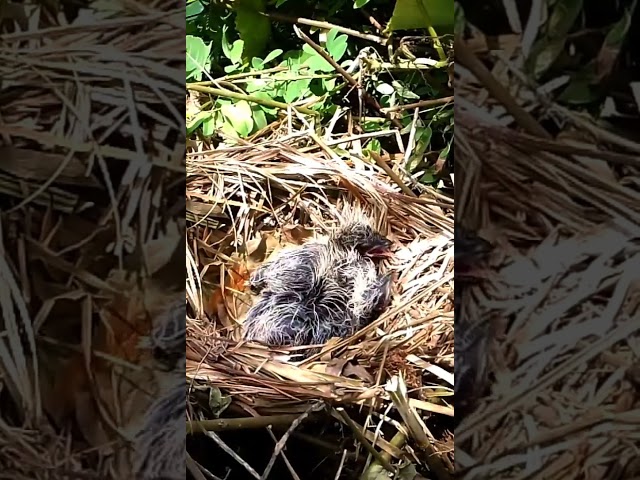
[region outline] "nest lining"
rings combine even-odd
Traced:
[[[194,381],[216,386],[247,410],[262,414],[302,412],[317,400],[343,405],[370,404],[381,413],[391,400],[385,387],[388,380],[401,374],[407,384],[409,403],[421,415],[454,415],[445,397],[452,394],[453,346],[453,205],[429,196],[410,197],[400,192],[381,169],[357,159],[349,161],[333,158],[320,149],[312,150],[312,139],[300,138],[286,141],[266,140],[249,147],[219,149],[205,154],[195,153],[188,158],[188,200],[207,198],[210,216],[199,216],[188,232],[188,297],[192,313],[187,320],[187,376]],[[330,340],[320,352],[303,361],[294,361],[295,348],[271,348],[241,341],[241,323],[251,301],[246,294],[246,281],[252,270],[276,251],[326,233],[336,224],[339,211],[344,204],[357,205],[370,212],[380,230],[394,242],[395,258],[385,266],[397,275],[391,305],[378,319],[349,338]],[[219,225],[215,231],[210,226],[211,217]]]

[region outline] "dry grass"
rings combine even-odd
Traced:
[[[157,388],[152,376],[155,365],[148,349],[139,348],[140,340],[150,332],[149,316],[160,302],[150,294],[148,282],[140,280],[145,269],[155,276],[168,262],[181,237],[179,224],[163,202],[183,167],[183,115],[173,105],[182,101],[184,39],[175,35],[184,26],[184,12],[166,1],[150,5],[130,1],[111,11],[103,2],[102,10],[83,11],[84,20],[69,24],[62,13],[43,5],[12,4],[11,14],[4,9],[0,37],[0,156],[0,189],[5,200],[2,215],[0,274],[4,285],[0,297],[3,321],[0,325],[0,470],[10,478],[127,478],[128,465],[117,464],[152,397]],[[145,259],[136,264],[131,249],[138,244]]]
[[[321,401],[334,407],[366,406],[368,410],[367,423],[373,429],[381,420],[372,413],[382,414],[392,402],[401,413],[402,433],[409,436],[421,462],[427,463],[425,451],[441,450],[435,457],[449,465],[451,458],[442,443],[438,444],[422,421],[440,415],[454,415],[445,398],[452,393],[453,349],[453,205],[425,194],[419,198],[405,195],[381,168],[354,157],[349,160],[333,157],[318,138],[304,132],[283,137],[272,135],[250,145],[195,152],[188,155],[188,209],[198,223],[188,231],[188,295],[194,314],[187,322],[187,375],[198,383],[213,384],[232,397],[234,404],[253,414],[298,413]],[[379,319],[350,338],[332,340],[319,353],[302,362],[293,361],[291,348],[271,349],[240,341],[241,324],[252,299],[244,292],[244,283],[253,268],[276,250],[326,232],[337,222],[337,212],[344,203],[364,205],[395,244],[395,258],[386,266],[396,273],[397,282],[392,304]],[[392,452],[393,461],[408,454],[380,438],[372,442],[377,450]],[[344,412],[333,410],[334,416],[349,425]]]
[[[456,460],[468,478],[534,479],[632,478],[638,472],[632,461],[638,454],[638,366],[640,359],[637,274],[639,265],[637,237],[640,223],[640,197],[634,185],[638,172],[639,145],[597,127],[595,123],[554,103],[550,98],[531,91],[507,51],[494,61],[492,73],[535,120],[552,117],[565,128],[553,141],[518,132],[529,127],[513,118],[464,67],[458,70],[456,119],[459,177],[464,178],[463,196],[456,205],[459,218],[476,222],[473,226],[498,246],[488,265],[494,274],[468,292],[467,307],[477,315],[476,321],[492,326],[496,336],[489,356],[494,377],[487,397],[456,431]]]

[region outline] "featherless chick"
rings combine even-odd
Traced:
[[[342,225],[326,239],[309,242],[295,249],[282,252],[271,261],[259,267],[251,277],[250,284],[253,292],[261,296],[249,312],[244,323],[244,338],[274,346],[324,345],[331,337],[347,337],[368,324],[382,312],[389,302],[391,291],[391,276],[379,274],[379,260],[390,256],[390,242],[372,227],[370,219],[359,211],[347,217]]]

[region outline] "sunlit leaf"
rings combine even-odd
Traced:
[[[356,9],[361,8],[367,4],[371,0],[355,0],[354,4],[354,8]]]
[[[263,61],[263,65],[267,64],[278,57],[283,53],[283,50],[279,49],[275,49],[268,54],[267,55]]]
[[[200,78],[203,72],[206,68],[209,62],[209,57],[211,49],[211,45],[206,45],[202,39],[194,36],[188,35],[186,38],[186,78],[188,79],[193,77]]]
[[[229,105],[222,105],[221,110],[223,115],[231,124],[239,136],[244,137],[248,136],[251,132],[253,128],[253,113],[251,107],[247,101],[238,101],[237,103]]]
[[[327,35],[326,46],[327,50],[333,59],[338,63],[345,53],[347,49],[347,43],[348,39],[347,35],[343,34],[338,34],[338,31],[334,28],[329,31]]]

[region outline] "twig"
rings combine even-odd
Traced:
[[[389,176],[400,188],[406,195],[413,197],[417,197],[417,196],[387,164],[380,155],[373,151],[369,151],[370,155],[375,161]]]
[[[205,434],[210,438],[224,451],[228,454],[242,466],[246,469],[248,473],[258,480],[262,480],[259,474],[245,461],[237,454],[217,435],[213,431],[209,431]]]
[[[550,139],[551,135],[537,122],[535,118],[520,106],[506,88],[499,83],[493,75],[468,47],[463,41],[457,39],[453,42],[456,56],[456,61],[470,70],[496,100],[503,104],[506,109],[523,128],[533,135]]]
[[[340,463],[337,470],[334,480],[339,480],[344,464],[348,451],[344,448]]]
[[[293,479],[294,480],[301,480],[299,476],[293,467],[291,463],[283,450],[278,453],[282,456],[282,458],[290,473]],[[266,429],[273,440],[276,444],[277,447],[278,441],[271,428],[270,427]]]
[[[242,94],[237,92],[194,84],[188,84],[186,89],[190,90],[213,95],[247,101],[269,107],[287,110],[290,106],[301,113],[317,116],[318,112],[312,110],[304,107],[299,107],[284,103],[268,99],[261,98],[250,95]]]
[[[219,431],[264,428],[273,425],[289,425],[297,419],[299,415],[274,415],[272,416],[249,417],[243,418],[218,419],[197,421],[188,421],[186,425],[187,430],[187,434],[204,433],[208,431]]]
[[[424,100],[409,104],[402,105],[386,108],[381,109],[382,112],[387,113],[409,110],[416,108],[427,108],[441,105],[445,105],[449,103],[454,103],[454,96],[442,97],[444,98]]]
[[[397,469],[375,449],[342,407],[336,409],[337,413],[340,417],[350,428],[358,440],[363,446],[380,464],[386,470],[395,475],[397,473]]]
[[[387,384],[386,389],[403,420],[406,427],[420,447],[426,454],[426,462],[435,475],[440,480],[451,480],[452,476],[446,467],[444,461],[438,454],[437,450],[432,446],[426,431],[426,427],[416,412],[409,403],[406,386],[401,376],[394,376]]]
[[[628,151],[636,153],[640,153],[640,146],[637,142],[630,140],[598,126],[591,121],[586,119],[564,107],[555,104],[552,108],[565,116],[570,122],[577,126],[585,129],[598,138],[598,140],[618,146]]]
[[[382,108],[378,101],[362,88],[358,81],[335,61],[324,49],[317,44],[301,30],[301,29],[294,25],[294,30],[298,36],[310,46],[331,65],[339,73],[346,79],[348,83],[361,92],[365,100],[370,106],[390,120],[397,128],[401,129],[404,127],[399,120],[392,118],[383,112],[382,113]]]
[[[272,73],[276,73],[289,70],[287,69],[289,68],[281,66],[271,68],[262,70],[253,70],[249,72],[245,72],[241,73],[226,75],[222,77],[216,79],[216,81],[228,81],[257,76],[267,75]],[[195,82],[198,84],[207,85],[212,83],[209,81],[202,82]]]
[[[265,480],[267,479],[279,454],[285,446],[288,439],[291,434],[311,413],[316,412],[324,408],[324,404],[320,402],[310,407],[294,421],[276,445],[272,456],[263,473],[260,479]]]
[[[341,33],[367,40],[383,45],[388,41],[384,38],[376,35],[362,33],[358,31],[327,22],[314,20],[298,17],[289,17],[289,16],[276,13],[264,13],[264,15],[276,20],[284,21],[295,24],[300,24],[329,30],[334,29]]]
[[[186,459],[186,466],[187,470],[191,473],[195,480],[207,480],[201,470],[202,468],[187,452]],[[222,480],[218,477],[207,471],[207,474],[210,475],[213,480]]]
[[[362,8],[360,10],[363,15],[379,32],[383,32],[384,28],[371,13],[366,10]]]

